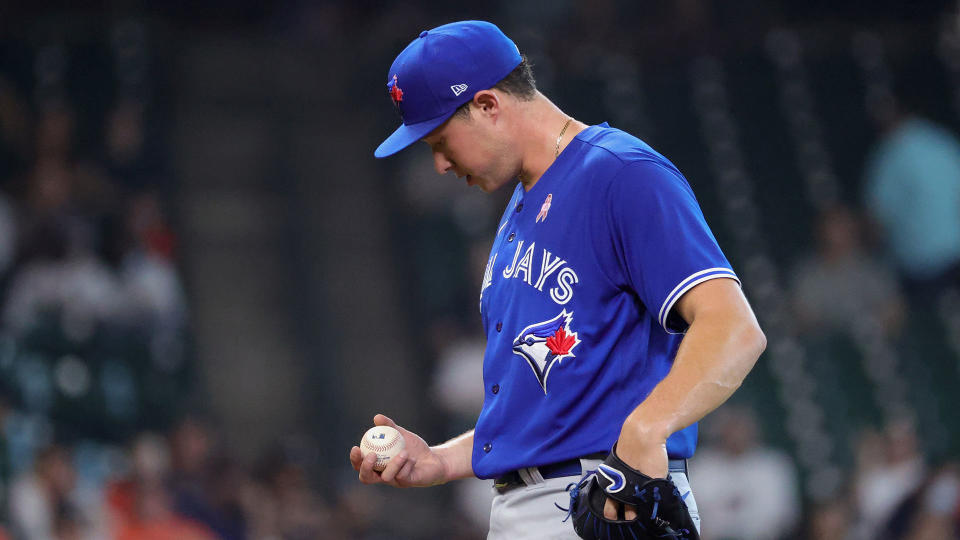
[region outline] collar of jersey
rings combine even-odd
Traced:
[[[579,143],[591,136],[596,130],[610,127],[607,122],[589,126],[577,134],[570,143],[569,143],[536,183],[528,192],[521,188],[520,200],[522,201],[530,197],[536,196],[539,192],[546,188],[541,187],[545,184],[551,184],[559,165],[575,153],[576,149],[571,147],[575,141]]]

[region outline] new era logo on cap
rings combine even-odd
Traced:
[[[468,85],[464,84],[457,84],[459,85],[454,85],[450,86],[450,88],[453,92],[455,96],[458,96],[468,89]]]

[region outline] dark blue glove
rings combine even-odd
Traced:
[[[578,484],[572,484],[569,488],[571,499],[570,515],[574,518],[573,527],[581,538],[592,540],[644,540],[648,539],[667,540],[699,540],[700,538],[683,498],[670,478],[652,478],[632,468],[617,457],[614,449],[597,470],[588,475]],[[621,519],[611,520],[604,517],[604,505],[608,496],[624,504],[636,507],[637,517],[632,520]]]

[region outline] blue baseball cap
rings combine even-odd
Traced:
[[[375,151],[375,157],[382,158],[394,154],[424,137],[454,114],[458,107],[471,100],[477,91],[491,88],[520,64],[521,56],[517,46],[496,25],[483,21],[463,21],[446,24],[423,32],[398,55],[387,74],[387,91],[401,115],[402,123]]]

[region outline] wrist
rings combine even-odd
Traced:
[[[667,422],[644,418],[642,414],[638,414],[635,412],[628,416],[623,425],[621,431],[621,439],[628,439],[646,444],[658,444],[665,443],[666,439],[671,435],[673,431]]]
[[[473,477],[472,460],[473,431],[472,430],[442,444],[429,447],[431,454],[439,466],[441,478],[435,483],[440,484],[459,479]]]
[[[635,470],[653,478],[663,478],[668,474],[668,457],[666,449],[666,440],[669,434],[666,428],[660,424],[638,421],[635,417],[624,422],[616,448],[616,456]]]
[[[430,449],[435,456],[440,467],[441,473],[440,478],[439,478],[431,484],[435,486],[445,484],[451,480],[451,469],[449,456],[446,455],[448,449],[442,445],[438,446],[432,447]]]

